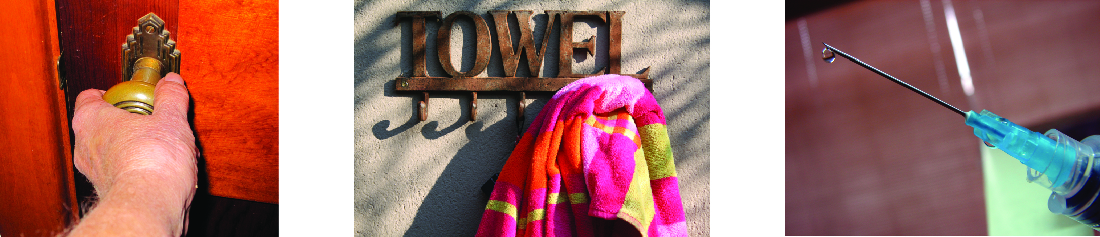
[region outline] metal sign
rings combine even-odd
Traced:
[[[622,74],[621,67],[622,18],[625,11],[571,11],[551,10],[545,11],[548,17],[540,47],[535,47],[532,28],[529,24],[533,11],[529,10],[510,11],[487,11],[493,18],[499,49],[492,50],[491,35],[486,20],[475,13],[467,11],[454,12],[443,18],[440,11],[402,11],[397,13],[397,21],[410,20],[412,25],[412,71],[410,76],[396,78],[396,91],[422,91],[425,97],[420,103],[420,121],[426,120],[428,91],[470,91],[474,97],[471,103],[471,120],[476,120],[476,100],[478,91],[519,91],[524,98],[524,91],[556,91],[567,84],[585,77],[604,74],[618,74],[637,78],[650,88],[652,81],[648,77],[648,67],[640,74]],[[573,42],[573,22],[576,17],[598,18],[606,23],[609,31],[608,65],[595,74],[577,74],[572,71],[572,61],[574,49],[584,49],[593,55],[596,42],[595,36],[589,37],[587,41]],[[466,71],[457,71],[451,60],[450,40],[452,26],[458,17],[467,17],[474,22],[476,37],[475,61],[473,67]],[[425,24],[428,19],[435,20],[442,19],[436,40],[440,65],[449,77],[428,77],[426,67],[426,33]],[[554,22],[560,20],[558,69],[556,77],[548,78],[538,77],[543,60],[554,60],[544,58]],[[486,69],[493,51],[501,56],[505,77],[475,77]],[[518,47],[513,48],[508,15],[515,15],[518,23],[519,35]],[[532,77],[515,77],[515,71],[520,66],[520,54],[526,54],[528,67]],[[523,114],[523,105],[521,101],[519,113]]]

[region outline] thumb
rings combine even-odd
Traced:
[[[158,82],[155,89],[154,110],[153,115],[164,114],[167,116],[181,118],[186,120],[187,112],[189,105],[189,94],[181,76],[175,73],[168,73],[163,79]]]

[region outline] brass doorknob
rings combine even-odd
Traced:
[[[133,28],[133,33],[127,36],[127,42],[122,45],[122,82],[108,89],[104,94],[103,99],[114,106],[133,113],[148,115],[153,112],[154,96],[155,85],[169,72],[179,73],[180,50],[175,49],[175,42],[170,39],[170,33],[164,29],[164,22],[153,13],[149,13],[138,20],[139,25]]]

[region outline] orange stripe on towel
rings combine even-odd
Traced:
[[[633,119],[623,108],[610,113],[615,113],[609,116],[593,115],[588,117],[584,122],[588,125],[612,135],[616,134],[620,134],[629,138],[639,147],[641,147],[641,140],[639,135],[635,131],[631,130],[627,127],[614,125],[614,123],[618,123],[614,120],[624,119],[627,121],[621,124],[632,125],[634,124]],[[606,121],[606,123],[598,121],[598,118]],[[612,123],[613,125],[607,125]]]

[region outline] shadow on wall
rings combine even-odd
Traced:
[[[408,119],[380,119],[372,124],[356,125],[356,143],[361,139],[409,139],[406,133],[423,123],[419,133],[428,140],[436,140],[461,129],[468,141],[486,141],[487,139],[498,142],[468,142],[451,158],[419,206],[405,236],[448,235],[449,237],[474,235],[488,199],[487,195],[482,194],[479,187],[491,176],[500,171],[508,154],[487,154],[486,151],[511,149],[515,144],[500,141],[511,140],[510,137],[520,132],[516,125],[518,100],[518,92],[479,92],[479,99],[506,99],[506,117],[489,125],[487,120],[469,121],[469,92],[431,93],[431,99],[458,99],[461,115],[453,124],[443,125],[431,118],[439,114],[429,110],[429,120],[422,122],[417,118],[417,102],[422,99],[421,93],[396,93],[394,78],[411,75],[412,20],[397,19],[395,11],[372,9],[370,1],[358,1],[354,7],[356,16],[377,17],[382,19],[380,23],[364,30],[357,23],[355,40],[355,88],[380,88],[382,97],[356,92],[355,107],[358,110],[387,97],[410,97],[407,114],[378,116]],[[709,29],[701,32],[680,27],[686,21],[675,16],[647,19],[645,25],[623,19],[623,73],[640,73],[644,67],[651,66],[650,78],[654,79],[653,92],[665,112],[679,177],[691,176],[706,181],[691,183],[709,189],[709,142],[697,142],[699,133],[709,137],[709,78],[698,78],[695,75],[709,75],[709,63],[692,68],[681,63],[694,62],[699,55],[686,52],[685,48],[709,48]],[[446,9],[430,9],[442,12],[442,18],[456,11],[475,9],[489,26],[492,54],[487,69],[478,76],[504,77],[494,18],[486,10],[534,10],[532,25],[534,45],[541,45],[549,19],[543,9],[557,9],[561,7],[518,7],[502,2],[491,6],[472,1]],[[388,232],[378,232],[375,227],[359,225],[360,219],[366,219],[366,223],[385,225],[390,222],[380,217],[391,212],[409,209],[396,205],[397,200],[381,198],[394,195],[385,185],[401,185],[396,183],[367,186],[367,195],[356,194],[356,235],[394,235]],[[578,18],[574,27],[578,36],[597,35],[595,56],[582,50],[573,52],[574,73],[595,73],[608,64],[608,30],[605,23],[598,19]],[[473,22],[468,18],[458,17],[453,28],[452,39],[461,38],[462,47],[451,47],[455,54],[461,48],[461,60],[455,61],[456,70],[465,71],[473,67],[476,41]],[[690,203],[684,179],[681,178],[681,190],[689,229],[709,229],[709,194]],[[427,20],[425,51],[428,76],[449,77],[439,64],[436,37],[442,20]],[[539,77],[557,77],[560,23],[553,26]],[[528,98],[535,100],[527,105],[523,127],[526,128],[553,93],[527,92]],[[378,163],[383,167],[392,167],[411,159],[402,150],[374,151],[386,158]],[[601,9],[602,10],[630,9],[624,1],[576,10]],[[528,59],[524,53],[516,73],[518,77],[529,76],[532,74],[525,67]],[[510,15],[511,37],[516,45],[519,37],[516,17]],[[398,64],[377,59],[377,55],[399,57]],[[661,64],[635,66],[628,63],[630,59]],[[706,1],[686,1],[705,10],[709,4]],[[629,27],[642,31],[635,38],[627,38]],[[693,24],[709,25],[709,16],[694,21]],[[677,90],[676,88],[689,84],[703,89]],[[639,37],[658,39],[637,43]],[[416,6],[428,1],[416,1],[405,6]],[[645,12],[628,11],[627,14],[650,14]],[[399,43],[394,43],[395,34],[400,33]],[[369,133],[358,131],[369,126]],[[501,134],[507,134],[509,139],[500,139]],[[392,68],[392,70],[378,71],[377,68]],[[417,196],[417,193],[401,194],[405,196]],[[429,165],[419,167],[426,172]],[[377,94],[378,89],[366,89]]]

